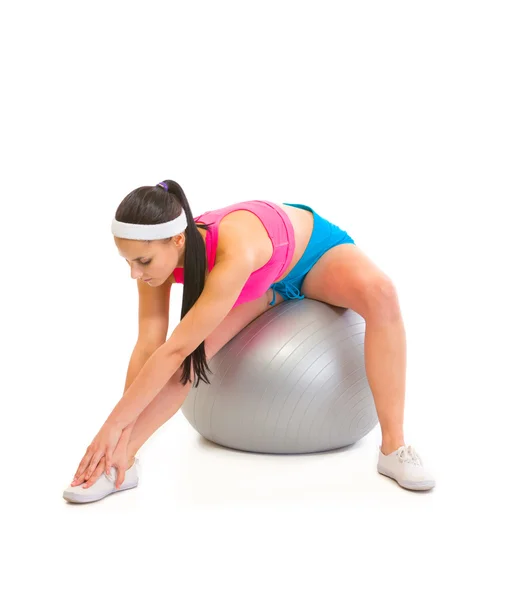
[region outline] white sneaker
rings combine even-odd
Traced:
[[[415,451],[413,447],[409,446],[402,446],[395,451],[387,455],[383,454],[380,446],[377,470],[382,474],[396,480],[399,485],[410,490],[427,490],[435,487],[435,481],[433,477],[424,467],[420,457]]]
[[[117,476],[117,467],[111,466],[109,475],[103,472],[94,484],[87,488],[81,487],[87,482],[74,486],[69,486],[63,493],[63,498],[69,502],[78,503],[82,503],[93,502],[102,499],[112,493],[122,491],[136,487],[139,481],[139,472],[140,468],[138,459],[136,456],[134,463],[125,473],[125,478],[119,489],[114,488]]]

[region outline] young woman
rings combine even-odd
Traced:
[[[392,282],[357,246],[347,233],[323,218],[310,207],[300,204],[277,204],[260,200],[245,201],[207,212],[194,218],[182,188],[171,179],[155,185],[137,188],[126,196],[117,209],[111,228],[119,253],[127,262],[139,291],[139,336],[128,369],[125,392],[88,448],[63,498],[72,502],[91,502],[114,492],[136,486],[138,482],[138,450],[153,433],[179,410],[191,386],[202,380],[208,383],[208,360],[251,321],[280,302],[307,297],[354,310],[365,319],[365,366],[380,422],[382,437],[377,466],[379,472],[392,478],[408,489],[430,489],[436,484],[412,446],[404,445],[403,423],[406,370],[406,338],[396,290]],[[170,288],[173,283],[184,283],[181,321],[167,340]]]

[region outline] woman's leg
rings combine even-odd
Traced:
[[[389,278],[354,244],[343,244],[331,248],[316,262],[308,273],[302,285],[302,292],[307,297],[338,306],[352,309],[365,319],[365,366],[369,384],[372,392],[382,432],[382,453],[389,454],[404,444],[403,424],[406,382],[406,334],[395,287]]]
[[[143,444],[150,438],[153,433],[174,415],[178,411],[188,395],[192,383],[181,385],[180,380],[182,369],[179,369],[139,416],[134,425],[128,445],[128,468],[133,464],[135,456]],[[272,291],[268,290],[266,294],[255,300],[240,305],[232,309],[224,320],[205,341],[205,347],[207,359],[211,358],[229,341],[247,325],[259,316],[273,307],[268,305],[272,297]],[[275,305],[280,304],[284,299],[277,297]]]

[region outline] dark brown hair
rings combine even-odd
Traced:
[[[184,263],[184,283],[181,319],[184,317],[200,296],[204,288],[207,265],[205,243],[197,228],[208,230],[211,224],[196,224],[186,197],[180,185],[172,180],[164,180],[162,183],[167,185],[168,190],[160,186],[145,186],[137,188],[128,194],[118,206],[115,216],[116,220],[127,223],[142,224],[158,224],[169,221],[178,217],[183,209],[187,217],[187,221]],[[207,376],[206,371],[212,372],[208,367],[205,350],[205,345],[203,341],[182,363],[182,375],[179,381],[184,385],[191,380],[191,363],[193,364],[194,386],[198,386],[200,379],[206,383],[210,383]],[[158,240],[164,243],[169,243],[171,238],[164,240]]]

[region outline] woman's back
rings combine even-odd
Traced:
[[[305,250],[312,231],[313,218],[311,212],[293,207],[260,200],[251,200],[204,212],[195,218],[196,223],[210,224],[210,231],[205,231],[205,240],[208,269],[209,273],[217,261],[222,259],[225,254],[237,252],[237,245],[241,243],[241,230],[245,231],[244,242],[245,246],[240,252],[247,251],[249,246],[254,250],[255,268],[235,305],[254,299],[265,293],[271,284],[287,276]],[[178,267],[172,272],[173,282],[183,283],[183,267]]]

